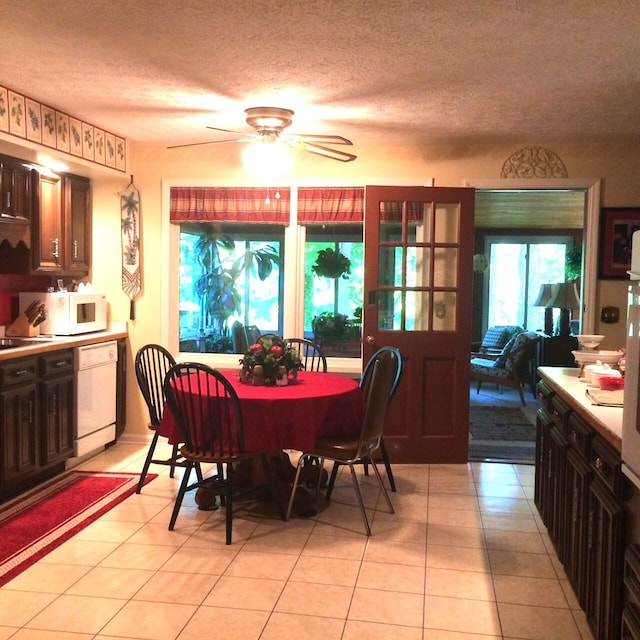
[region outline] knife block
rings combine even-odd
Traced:
[[[32,326],[23,312],[16,319],[13,323],[6,328],[5,333],[6,337],[36,337],[40,335],[40,328]]]

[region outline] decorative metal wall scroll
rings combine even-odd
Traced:
[[[540,147],[524,147],[511,154],[503,164],[500,177],[503,178],[568,178],[568,173],[566,168],[560,157],[554,152],[549,149]]]

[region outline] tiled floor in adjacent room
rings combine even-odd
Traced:
[[[166,530],[178,481],[169,477],[167,467],[151,468],[160,475],[144,488],[0,589],[0,640],[111,640],[126,638],[161,640],[204,638],[250,640],[320,639],[325,640],[488,640],[497,638],[551,640],[592,639],[585,621],[533,503],[534,470],[532,466],[475,462],[464,465],[394,465],[399,492],[391,495],[397,514],[390,515],[371,478],[364,479],[364,491],[374,535],[367,540],[347,472],[343,473],[331,504],[315,518],[279,521],[267,503],[259,513],[247,508],[234,517],[234,545],[224,546],[224,511],[200,512],[191,497],[182,509],[174,532]],[[84,465],[95,470],[140,471],[145,449],[119,443]]]

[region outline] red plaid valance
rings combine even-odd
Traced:
[[[243,222],[289,224],[290,216],[290,188],[264,188],[186,187],[170,187],[170,219],[171,223],[216,221],[223,222]],[[277,192],[281,197],[276,197]]]
[[[298,188],[298,222],[303,223],[357,223],[363,221],[364,201],[364,188],[360,187],[334,188],[305,188]]]

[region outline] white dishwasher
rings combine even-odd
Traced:
[[[79,457],[104,449],[105,445],[116,439],[116,384],[118,351],[116,341],[109,341],[75,348],[74,356],[76,375],[76,430],[74,444],[74,456]]]

